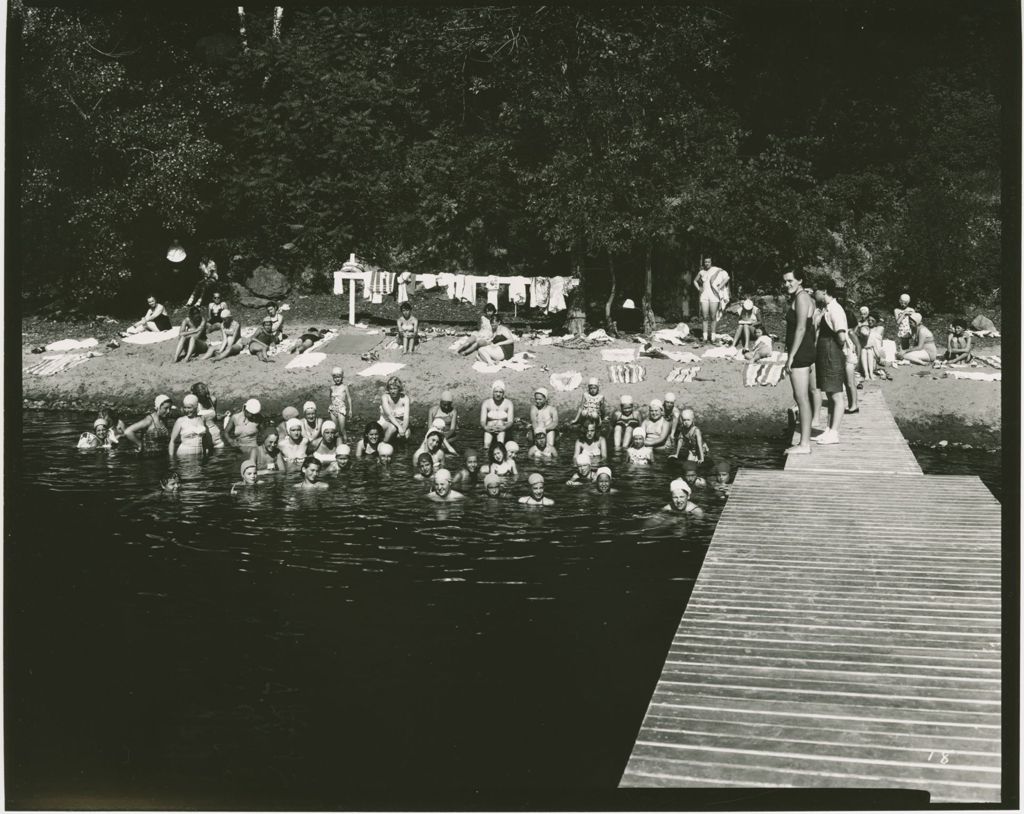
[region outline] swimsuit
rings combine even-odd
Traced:
[[[615,426],[624,428],[625,429],[630,429],[640,426],[640,420],[636,411],[631,412],[628,416],[624,414],[620,410],[615,412],[615,416],[614,420]]]
[[[582,396],[581,416],[594,418],[600,420],[602,416],[604,401],[604,397],[600,392],[597,396],[590,395],[588,391]]]
[[[336,463],[336,459],[337,455],[335,446],[333,451],[329,450],[325,452],[320,450],[324,449],[322,443],[312,455],[326,465]]]
[[[243,413],[241,423],[234,422],[235,432],[235,437],[240,445],[254,445],[259,431],[259,425],[246,418]]]
[[[347,384],[331,385],[331,395],[330,412],[343,417],[347,417],[347,406],[345,396],[347,389]]]
[[[697,443],[697,427],[691,427],[689,431],[682,434],[683,445],[683,449],[686,453],[686,460],[700,461],[699,451],[706,455],[708,451],[708,447],[706,443],[702,444],[704,450],[698,450]]]
[[[198,416],[192,417],[183,417],[184,422],[179,434],[180,444],[178,448],[178,453],[200,453],[204,450],[203,440],[207,432],[205,421]]]
[[[156,414],[150,413],[150,426],[145,430],[142,438],[141,449],[147,451],[154,449],[161,445],[166,451],[166,447],[170,433],[163,421],[158,418]]]
[[[213,443],[213,447],[219,449],[224,448],[225,445],[222,436],[221,430],[216,421],[216,411],[212,406],[208,408],[200,408],[197,415],[208,420],[208,428]]]
[[[786,313],[786,344],[793,368],[802,368],[809,367],[815,363],[816,354],[815,345],[815,327],[811,316],[807,316],[804,336],[799,348],[792,348],[795,336],[797,319],[796,310],[796,299],[801,294],[798,292]]]
[[[398,422],[400,422],[405,418],[406,414],[407,397],[401,396],[397,402],[392,402],[389,395],[385,393],[382,398],[382,402],[380,410],[380,416],[378,423],[383,427],[389,426],[389,424],[398,428]],[[392,415],[395,416],[393,420],[385,415],[384,408],[384,398],[390,402]]]
[[[493,399],[490,399],[491,405],[488,409],[486,414],[487,418],[487,426],[490,427],[494,424],[499,422],[503,423],[508,421],[508,408],[505,406],[507,402],[503,399],[501,405],[494,404]]]
[[[601,439],[596,439],[592,442],[589,443],[582,439],[578,442],[582,447],[581,452],[589,454],[592,461],[597,460],[602,460],[603,456],[601,450]]]
[[[655,441],[660,438],[666,422],[664,417],[655,421],[648,419],[643,424],[645,431],[645,443]]]
[[[815,367],[815,375],[817,388],[827,393],[836,393],[843,390],[845,382],[845,373],[846,357],[844,349],[837,344],[835,340],[838,334],[830,325],[823,312],[818,324],[818,334]]]
[[[321,429],[324,419],[316,418],[313,426],[309,425],[307,420],[303,419],[302,422],[302,428],[303,436],[306,441],[311,441],[321,434]]]
[[[289,435],[279,440],[279,451],[286,461],[302,461],[306,456],[307,443],[305,439],[297,443],[292,440]]]
[[[627,450],[628,459],[630,463],[651,463],[653,456],[649,447],[638,448],[630,446]]]
[[[256,456],[255,463],[258,469],[263,470],[278,470],[278,460],[281,454],[279,450],[272,455],[263,447],[256,447]]]

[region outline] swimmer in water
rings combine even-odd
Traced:
[[[505,449],[508,459],[513,462],[517,462],[517,456],[519,449],[518,443],[513,440],[510,440],[505,443]]]
[[[242,462],[240,469],[241,477],[241,482],[235,484],[231,487],[230,494],[235,495],[244,489],[255,486],[259,483],[258,468],[255,462],[248,458],[247,460]]]
[[[704,441],[701,431],[695,424],[695,412],[690,408],[684,408],[680,415],[680,432],[675,451],[671,457],[702,463],[708,451],[707,445]]]
[[[519,503],[523,505],[534,506],[549,506],[554,505],[554,501],[544,496],[544,478],[542,474],[536,472],[529,475],[528,480],[530,494],[519,498]]]
[[[223,449],[225,445],[222,435],[221,425],[218,421],[216,406],[217,399],[211,394],[207,385],[202,382],[195,382],[189,390],[199,399],[199,406],[198,415],[206,420],[211,436],[212,448],[217,449]]]
[[[321,436],[317,442],[310,441],[307,446],[313,456],[321,461],[323,472],[337,472],[338,432],[337,427],[333,421],[327,420],[321,424]]]
[[[536,460],[548,460],[557,457],[557,449],[553,446],[548,446],[548,434],[542,430],[535,433],[534,438],[534,445],[528,450],[528,458]]]
[[[376,455],[381,438],[381,429],[379,424],[375,421],[368,423],[364,429],[363,436],[356,446],[355,457],[360,458],[365,456]]]
[[[504,443],[506,433],[512,426],[514,422],[514,407],[512,401],[505,397],[505,383],[501,380],[495,380],[492,385],[492,396],[482,402],[480,416],[480,424],[483,431],[483,443],[485,448],[490,448],[493,440]]]
[[[682,468],[683,472],[683,478],[691,489],[698,488],[707,488],[707,481],[698,475],[698,466],[696,462],[687,460],[683,462]]]
[[[446,469],[441,469],[433,474],[433,490],[428,496],[431,500],[439,502],[450,502],[462,499],[464,496],[459,492],[452,490],[452,477],[450,472]]]
[[[662,508],[662,513],[690,515],[696,518],[703,518],[703,512],[700,507],[690,501],[691,487],[682,479],[674,479],[670,485],[670,502]]]
[[[711,485],[715,491],[720,493],[727,494],[729,490],[730,476],[730,467],[727,461],[719,461],[714,465],[715,477]]]
[[[262,405],[258,399],[250,398],[245,402],[242,413],[232,414],[224,429],[223,438],[230,444],[243,449],[243,451],[250,450],[256,446],[260,429],[264,421],[261,411]]]
[[[126,429],[124,436],[137,447],[140,452],[146,448],[155,446],[164,447],[169,436],[169,430],[165,423],[173,407],[173,403],[167,395],[160,395],[155,398],[155,406],[154,411]]]
[[[180,489],[180,478],[178,474],[172,472],[165,478],[159,481],[161,492],[166,494],[177,495]]]
[[[286,406],[282,411],[282,419],[278,426],[278,433],[280,437],[284,437],[288,434],[287,425],[288,420],[295,418],[300,418],[300,412],[295,406]]]
[[[113,433],[110,429],[108,419],[101,417],[95,419],[92,432],[85,432],[81,434],[77,444],[77,449],[108,449],[117,444],[117,440],[114,438]]]
[[[327,484],[319,480],[321,469],[321,463],[315,456],[307,456],[304,460],[301,468],[302,480],[294,487],[298,489],[311,490],[321,490],[329,488]]]
[[[381,442],[378,446],[378,463],[385,468],[390,468],[390,467],[394,453],[394,447],[390,444],[386,442]]]
[[[586,418],[582,426],[581,433],[575,444],[574,451],[574,456],[578,455],[583,452],[587,452],[590,456],[592,464],[603,462],[608,459],[607,440],[599,434],[599,424],[593,418]]]
[[[317,414],[317,407],[314,401],[306,401],[303,407],[302,434],[306,441],[312,446],[314,446],[319,443],[322,431],[323,419],[319,418]]]
[[[587,383],[586,391],[582,395],[576,414],[572,421],[573,425],[589,419],[600,424],[610,412],[604,395],[600,393],[600,383],[598,378],[592,376]]]
[[[444,440],[442,433],[436,431],[432,431],[425,437],[423,444],[414,452],[413,457],[414,462],[422,452],[429,454],[433,462],[433,469],[436,471],[444,467],[446,456],[443,446]]]
[[[275,429],[269,429],[265,434],[260,444],[252,449],[249,458],[257,467],[261,471],[269,472],[282,471],[286,470],[286,462],[278,447],[279,435]]]
[[[444,423],[443,433],[448,441],[454,439],[457,433],[458,413],[453,401],[453,396],[450,390],[443,390],[440,396],[439,403],[432,406],[428,412],[428,426],[436,426],[437,419],[442,419]]]
[[[464,465],[453,478],[453,486],[464,492],[474,488],[478,482],[480,474],[479,454],[474,450],[468,450],[465,454]]]
[[[671,445],[672,440],[676,437],[681,409],[676,404],[676,395],[672,392],[668,392],[664,394],[663,405],[663,413],[665,420],[669,422],[670,426],[667,442]]]
[[[614,412],[612,417],[613,431],[613,443],[615,450],[627,449],[631,446],[633,429],[639,427],[641,419],[638,412],[635,408],[633,397],[628,394],[622,394],[619,409]]]
[[[183,402],[184,415],[177,419],[171,431],[168,443],[168,453],[172,456],[179,454],[204,454],[212,445],[208,424],[208,420],[198,415],[199,405],[199,399],[193,394],[189,393],[184,397]]]
[[[627,450],[627,457],[630,464],[636,464],[647,465],[652,464],[654,459],[653,452],[653,447],[647,446],[645,442],[647,435],[645,431],[642,427],[638,426],[633,429],[632,434],[632,444]]]
[[[279,439],[278,445],[281,455],[289,466],[303,463],[308,457],[313,457],[307,452],[308,446],[302,430],[302,421],[297,418],[290,418],[286,423],[286,434]]]
[[[502,489],[502,481],[499,476],[488,473],[484,478],[484,488],[486,497],[504,499],[508,494]]]
[[[344,371],[339,367],[334,367],[331,372],[332,384],[330,388],[330,398],[329,413],[331,418],[337,426],[339,435],[343,441],[347,442],[347,438],[345,426],[348,416],[352,414],[352,406],[351,397],[348,387],[344,382]]]
[[[545,431],[548,439],[548,445],[554,447],[556,443],[556,431],[558,424],[558,413],[556,408],[549,403],[549,397],[547,389],[543,387],[537,387],[534,391],[534,404],[530,409],[531,425],[534,433]]]
[[[581,452],[575,457],[576,470],[572,476],[567,480],[566,485],[571,486],[588,485],[592,483],[596,480],[596,472],[592,471],[592,463],[590,455],[585,452]]]
[[[439,417],[434,419],[426,433],[436,432],[442,434],[442,447],[447,454],[458,455],[457,450],[451,445],[445,432],[445,424],[444,419]]]
[[[413,477],[414,480],[428,482],[428,489],[433,487],[429,485],[431,481],[434,469],[433,460],[429,452],[423,451],[416,458],[416,471]]]
[[[665,418],[663,403],[658,399],[654,399],[649,402],[648,416],[640,423],[645,433],[645,444],[649,447],[662,447],[668,439],[671,428],[671,421]]]
[[[596,477],[594,483],[595,491],[600,494],[609,494],[618,492],[612,486],[612,472],[610,468],[606,466],[601,466],[596,471]]]
[[[505,445],[495,439],[488,450],[489,463],[487,468],[487,472],[501,477],[506,484],[517,479],[518,473],[516,462],[507,456],[507,451]]]
[[[351,462],[351,447],[346,443],[342,442],[339,443],[337,449],[336,462],[339,472],[345,472],[350,468]]]

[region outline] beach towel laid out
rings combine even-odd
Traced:
[[[628,348],[624,349],[605,349],[601,351],[601,356],[604,361],[621,363],[634,361],[637,357],[638,350],[634,348]]]
[[[760,361],[746,364],[743,373],[744,385],[749,387],[758,385],[767,386],[775,386],[781,381],[785,374],[785,362]]]
[[[577,371],[568,371],[560,373],[552,373],[549,380],[551,385],[556,391],[565,392],[571,391],[577,389],[580,385],[582,381],[582,374]]]
[[[289,361],[285,368],[287,370],[292,370],[310,368],[317,366],[326,358],[326,354],[312,351],[307,351]]]
[[[993,373],[976,371],[966,371],[950,370],[946,376],[958,379],[974,380],[979,381],[1001,381],[1001,372],[997,372]]]
[[[164,331],[156,332],[146,331],[139,333],[129,335],[122,338],[122,342],[139,345],[144,345],[157,343],[176,338],[179,334],[179,327],[174,327]]]
[[[694,381],[695,376],[701,370],[700,366],[693,366],[689,367],[676,367],[667,375],[666,380],[670,382],[686,383]]]
[[[377,376],[390,376],[406,365],[403,363],[378,362],[358,373],[358,375],[366,377]]]
[[[473,365],[473,369],[481,373],[495,373],[501,370],[506,369],[521,372],[533,367],[527,360],[536,358],[536,355],[527,351],[523,351],[512,356],[512,357],[493,364],[489,364],[478,360]]]
[[[636,383],[644,381],[646,374],[645,368],[641,365],[630,361],[629,363],[609,366],[608,370],[610,381],[614,383]]]
[[[609,342],[614,341],[603,328],[599,328],[587,335],[586,338],[592,342]]]
[[[47,344],[44,349],[48,352],[61,352],[61,353],[78,350],[83,350],[97,346],[99,344],[97,338],[91,338],[83,340],[65,339]]]
[[[699,357],[688,351],[661,350],[665,357],[679,364],[691,364],[699,362]]]
[[[1001,357],[996,355],[987,356],[977,355],[976,358],[986,364],[994,368],[1001,370]]]
[[[980,330],[967,329],[964,333],[977,337],[984,337],[1001,338],[1000,332],[995,330],[988,330],[984,329]]]
[[[719,347],[713,347],[706,349],[702,355],[703,358],[728,358],[733,357],[740,353],[736,347],[728,346],[721,346]]]
[[[684,323],[680,323],[673,328],[660,329],[655,331],[652,335],[652,339],[668,342],[675,345],[683,345],[690,332],[689,327]]]
[[[384,338],[384,334],[356,333],[346,333],[332,336],[329,342],[318,348],[326,353],[349,354],[356,354],[360,355],[373,349],[380,344]]]
[[[59,373],[83,363],[91,358],[103,355],[101,352],[89,351],[90,352],[56,354],[42,357],[42,360],[23,370],[26,374],[38,376],[47,376]]]

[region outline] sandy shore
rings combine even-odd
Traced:
[[[205,381],[219,400],[219,407],[237,409],[244,400],[255,395],[274,416],[285,406],[311,399],[327,407],[331,367],[342,366],[353,393],[355,425],[378,416],[377,403],[385,379],[361,377],[355,374],[369,366],[354,354],[331,354],[316,368],[293,371],[284,370],[292,356],[283,353],[267,364],[248,354],[218,363],[203,361],[174,364],[170,361],[174,340],[150,346],[122,345],[77,367],[52,376],[22,378],[25,407],[55,409],[93,409],[103,403],[114,404],[133,416],[149,408],[155,395],[164,391],[178,403],[192,382]],[[720,359],[701,359],[700,381],[685,384],[667,383],[666,376],[677,364],[668,360],[640,359],[647,372],[645,382],[628,385],[611,383],[599,349],[577,350],[519,342],[516,349],[537,353],[531,369],[521,372],[505,370],[500,374],[520,416],[527,416],[533,387],[546,386],[564,421],[573,417],[582,389],[564,393],[554,391],[549,382],[550,373],[577,370],[585,377],[598,376],[610,405],[627,391],[641,403],[673,390],[679,404],[695,408],[700,425],[708,431],[754,436],[777,431],[793,396],[787,380],[777,387],[743,387],[741,363]],[[1001,384],[932,377],[935,371],[900,366],[895,372],[895,381],[865,384],[881,388],[902,429],[910,442],[950,441],[990,447],[1001,446]],[[499,376],[473,371],[472,362],[447,350],[454,338],[442,335],[422,344],[416,354],[404,358],[398,350],[378,350],[381,361],[406,362],[399,373],[413,401],[415,418],[424,423],[427,409],[445,387],[454,391],[462,414],[476,422],[481,399],[488,395],[491,382]],[[24,347],[23,368],[40,359]],[[339,326],[340,332],[364,332],[359,327]],[[607,347],[636,347],[623,339]],[[984,352],[999,355],[998,346]]]

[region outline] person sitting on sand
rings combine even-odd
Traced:
[[[588,485],[592,483],[596,480],[596,472],[593,471],[591,457],[587,452],[581,452],[575,456],[576,471],[573,474],[566,482],[566,486],[573,486]]]
[[[193,306],[189,310],[180,327],[178,341],[172,358],[172,362],[189,361],[197,354],[204,353],[208,350],[206,338],[207,324],[205,316],[200,308]]]
[[[548,446],[548,434],[544,431],[539,431],[534,433],[534,445],[530,447],[527,454],[529,459],[536,460],[548,460],[557,457],[557,449],[553,446]]]
[[[283,332],[284,318],[284,313],[275,302],[269,302],[266,307],[267,315],[271,320],[271,330],[275,337],[277,342],[283,341],[288,336]]]
[[[600,393],[600,383],[598,377],[589,377],[586,388],[582,396],[575,415],[571,423],[576,424],[588,419],[594,419],[599,424],[604,421],[609,412],[608,406],[604,395]]]
[[[706,480],[698,475],[698,465],[695,461],[689,460],[685,460],[682,464],[682,474],[683,478],[692,489],[699,488],[706,488],[708,484]]]
[[[627,458],[630,464],[635,464],[646,465],[653,464],[654,459],[653,452],[653,447],[646,445],[646,440],[647,434],[643,427],[635,427],[632,432],[632,443],[627,449]]]
[[[305,490],[321,490],[329,488],[327,484],[319,480],[322,467],[321,462],[315,457],[311,455],[304,458],[301,468],[302,479],[296,484],[295,488]]]
[[[322,427],[324,420],[317,415],[317,405],[311,400],[304,403],[303,408],[302,429],[303,437],[312,445],[318,444],[322,431]]]
[[[324,338],[328,333],[327,329],[322,329],[314,327],[309,327],[307,331],[300,335],[299,340],[291,350],[290,354],[303,354]]]
[[[485,496],[489,498],[500,498],[504,499],[508,496],[508,492],[503,487],[502,479],[498,475],[487,473],[483,480]]]
[[[517,337],[503,323],[500,313],[496,312],[493,316],[493,332],[490,343],[481,347],[477,353],[477,358],[490,366],[511,358],[514,354],[514,343]]]
[[[671,457],[703,463],[708,450],[707,445],[704,441],[701,431],[695,422],[695,413],[692,408],[684,408],[680,415],[680,430],[675,450]]]
[[[124,332],[123,336],[146,332],[160,332],[170,330],[172,324],[168,313],[163,305],[159,303],[155,297],[151,295],[147,301],[148,309],[144,317],[132,325]]]
[[[198,415],[199,405],[199,400],[194,394],[190,393],[184,397],[182,404],[184,414],[177,419],[171,431],[168,442],[168,452],[172,457],[178,454],[205,454],[212,446],[207,419]]]
[[[227,443],[240,448],[244,451],[248,451],[257,445],[259,433],[264,421],[261,411],[262,406],[258,399],[250,398],[245,403],[241,413],[231,414],[229,419],[224,428],[224,437]]]
[[[386,442],[381,442],[378,446],[378,454],[377,459],[379,465],[385,468],[390,468],[390,467],[394,453],[394,447],[390,444]]]
[[[261,471],[274,472],[279,471],[283,472],[286,468],[286,462],[278,447],[279,436],[276,429],[268,429],[264,435],[260,443],[252,449],[249,458],[257,467]]]
[[[923,318],[921,314],[915,311],[910,315],[909,320],[911,328],[911,344],[910,349],[896,354],[898,359],[916,365],[930,365],[935,361],[938,355],[937,349],[932,332],[923,325]]]
[[[739,314],[738,326],[732,342],[732,347],[737,347],[742,337],[743,351],[747,351],[753,335],[754,326],[761,323],[761,311],[749,297],[742,301]]]
[[[397,336],[402,348],[402,354],[414,353],[418,340],[418,319],[412,315],[412,304],[407,301],[400,305],[400,315],[396,322]]]
[[[458,349],[460,355],[467,356],[477,351],[482,347],[489,344],[493,336],[493,328],[492,321],[497,309],[493,304],[487,303],[481,316],[479,329],[475,333],[470,335]]]
[[[484,447],[490,448],[493,441],[504,442],[506,431],[514,424],[514,408],[511,400],[505,398],[505,383],[501,380],[495,380],[492,385],[492,393],[490,398],[483,401],[480,414],[480,424],[483,431],[483,439]]]
[[[433,491],[428,495],[429,499],[440,502],[450,502],[464,498],[463,494],[452,489],[452,477],[450,472],[446,469],[440,469],[433,474]]]
[[[230,492],[231,495],[237,495],[243,490],[256,486],[259,482],[259,470],[257,464],[250,459],[245,459],[240,466],[241,482],[232,485]]]
[[[456,474],[453,479],[453,486],[464,492],[474,488],[478,483],[481,473],[478,453],[474,450],[467,450],[464,459],[464,464]]]
[[[639,427],[641,419],[639,413],[635,408],[633,397],[628,394],[623,394],[620,398],[619,409],[612,414],[613,432],[613,445],[615,450],[625,449],[632,444],[632,431]]]
[[[337,470],[338,432],[337,425],[333,421],[327,420],[321,423],[319,438],[310,440],[307,447],[313,456],[321,461],[324,472]]]
[[[241,337],[241,326],[228,309],[222,309],[221,314],[221,323],[217,326],[221,331],[221,340],[219,346],[208,339],[208,349],[202,358],[214,361],[221,361],[230,357],[240,354],[244,346]]]
[[[554,501],[550,498],[544,497],[544,478],[542,474],[536,472],[529,474],[528,481],[530,494],[519,498],[518,502],[522,505],[533,506],[550,506],[554,505]]]
[[[378,446],[381,440],[381,429],[379,423],[375,421],[366,424],[362,437],[356,445],[355,457],[360,458],[377,454]]]
[[[213,327],[221,323],[223,319],[223,311],[227,309],[227,305],[223,300],[219,291],[215,291],[212,295],[212,299],[207,306],[207,322],[209,327]]]
[[[334,367],[331,372],[332,384],[330,388],[330,403],[328,408],[330,417],[335,423],[338,429],[339,435],[343,441],[348,441],[345,427],[347,418],[352,412],[351,396],[348,387],[344,382],[344,371],[339,367]]]
[[[773,344],[770,336],[768,336],[762,323],[754,326],[754,341],[752,349],[743,351],[743,358],[750,362],[756,362],[765,358],[771,357],[773,350]]]
[[[673,514],[689,515],[698,518],[703,517],[703,512],[698,505],[690,501],[691,489],[685,480],[677,478],[670,483],[670,502],[662,508],[662,512]]]
[[[392,375],[387,381],[385,391],[381,397],[379,423],[383,431],[383,440],[390,443],[395,437],[408,440],[410,433],[411,404],[409,396],[405,393],[403,384],[400,378]]]
[[[161,447],[165,445],[170,433],[165,421],[170,414],[174,404],[167,395],[159,395],[155,398],[154,411],[130,426],[125,431],[124,436],[138,448],[140,452],[146,448]]]
[[[648,417],[642,421],[640,426],[645,432],[645,444],[650,447],[663,447],[668,440],[671,428],[671,422],[665,419],[662,400],[652,399],[649,405]]]
[[[248,344],[249,353],[258,357],[262,362],[271,362],[268,353],[272,346],[280,342],[279,334],[275,332],[273,328],[274,322],[273,318],[268,315],[263,318],[261,325],[253,335]]]
[[[446,389],[440,395],[439,402],[431,407],[428,412],[428,426],[433,426],[437,419],[442,419],[444,423],[443,433],[446,439],[450,441],[455,438],[457,431],[458,415],[451,391]]]
[[[956,319],[951,324],[952,331],[947,338],[947,349],[942,359],[950,363],[970,363],[973,359],[973,337],[966,333],[966,323],[961,319]]]
[[[590,457],[592,463],[596,465],[608,459],[607,440],[599,434],[599,426],[596,420],[588,417],[582,427],[580,434],[575,443],[573,454],[574,458],[585,451]]]
[[[278,444],[281,455],[290,467],[300,463],[309,456],[308,444],[303,432],[301,419],[291,417],[286,423],[286,434],[280,438]]]
[[[434,471],[433,459],[429,452],[423,451],[417,455],[415,459],[416,471],[413,476],[413,480],[430,482]]]
[[[610,494],[618,492],[612,486],[612,472],[609,466],[601,466],[596,471],[596,475],[594,483],[595,491],[600,494]]]
[[[556,431],[558,423],[558,413],[556,408],[549,403],[548,390],[543,387],[537,387],[534,392],[534,403],[530,409],[531,423],[534,433],[542,431],[547,432],[548,444],[553,447],[556,443]]]

